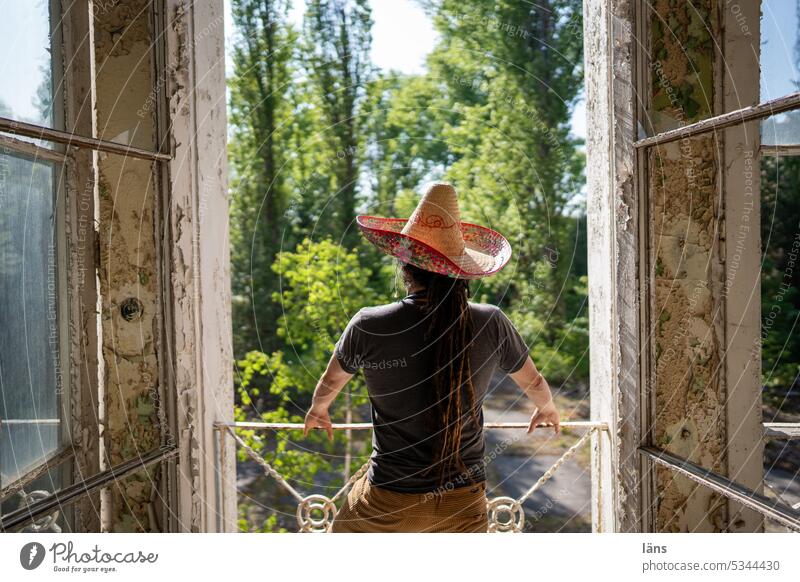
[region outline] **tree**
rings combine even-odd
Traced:
[[[413,191],[440,168],[448,165],[450,152],[441,134],[447,117],[441,111],[432,106],[432,98],[436,93],[436,81],[427,75],[409,76],[388,72],[375,78],[368,86],[365,110],[365,132],[367,142],[365,164],[373,196],[369,202],[376,211],[387,216],[399,216],[405,208],[398,208],[394,205],[399,197],[414,195]]]
[[[451,154],[445,177],[456,183],[461,194],[462,218],[498,228],[508,235],[514,249],[513,263],[497,275],[475,286],[478,297],[511,308],[534,344],[544,342],[555,357],[575,332],[583,342],[585,309],[585,262],[575,258],[585,252],[579,228],[582,223],[580,204],[584,162],[580,141],[570,134],[571,111],[582,89],[582,3],[577,0],[548,0],[533,4],[507,0],[489,3],[476,0],[439,0],[426,3],[441,38],[428,62],[436,92],[428,97],[431,109],[442,112],[442,134]],[[576,365],[569,353],[565,364],[556,366],[561,375]],[[546,359],[541,364],[551,373]]]
[[[237,32],[233,52],[234,74],[230,82],[230,121],[233,129],[230,144],[232,197],[230,214],[232,223],[231,238],[232,284],[234,298],[235,353],[240,353],[256,345],[267,351],[277,347],[273,325],[278,315],[271,297],[276,288],[270,268],[281,245],[289,194],[286,184],[289,172],[284,168],[288,161],[285,144],[291,141],[293,55],[298,35],[287,22],[288,0],[232,0],[232,13]]]
[[[239,38],[236,75],[232,84],[232,119],[235,129],[231,153],[236,198],[232,218],[234,290],[246,298],[252,287],[259,294],[242,308],[257,313],[262,343],[259,347],[240,316],[236,320],[237,354],[250,350],[238,361],[239,419],[300,421],[336,341],[351,316],[361,307],[387,301],[395,285],[395,262],[362,240],[352,220],[361,208],[386,216],[410,216],[426,180],[445,178],[457,185],[464,220],[498,228],[512,240],[512,263],[496,276],[473,283],[473,300],[501,304],[526,336],[538,364],[553,382],[588,377],[585,215],[581,208],[583,157],[579,141],[570,134],[571,111],[582,87],[581,3],[577,0],[546,0],[532,4],[513,1],[439,0],[424,2],[440,35],[424,75],[374,71],[369,58],[371,17],[367,0],[308,0],[301,42],[281,18],[271,44],[280,55],[269,64],[268,52]],[[272,445],[242,432],[287,477],[324,483],[350,476],[350,459],[363,444],[340,432],[331,446],[319,434],[311,438],[328,453],[343,456],[323,458],[290,444],[297,434],[278,432]],[[243,9],[285,15],[286,5],[238,0],[237,30],[250,30],[267,46],[265,20]],[[337,419],[351,421],[365,401],[363,381],[357,376],[347,385],[343,405],[333,411]],[[262,526],[270,530],[291,525],[273,517]],[[282,53],[276,38],[290,39],[295,48]],[[263,93],[258,79],[269,79],[270,92]]]
[[[367,0],[308,0],[304,23],[304,56],[308,77],[318,105],[323,123],[323,133],[327,147],[330,192],[336,193],[335,222],[346,246],[351,247],[356,243],[358,235],[352,224],[358,199],[360,170],[359,165],[364,155],[363,124],[359,117],[365,96],[365,87],[373,71],[370,59],[371,33],[371,12]]]
[[[800,212],[800,157],[792,156],[781,157],[763,156],[761,160],[761,236],[763,257],[761,282],[762,358],[762,374],[767,402],[779,409],[786,406],[789,393],[797,386],[800,369],[800,271],[795,265],[800,255],[800,235],[798,231],[798,219]]]

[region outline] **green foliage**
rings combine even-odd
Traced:
[[[278,516],[274,514],[269,515],[264,519],[260,519],[252,514],[252,506],[244,505],[239,505],[238,510],[239,517],[237,525],[240,532],[259,533],[286,533],[290,531],[278,524]]]
[[[583,158],[580,142],[570,132],[570,115],[582,87],[581,1],[544,0],[535,6],[513,0],[436,0],[423,3],[439,35],[423,75],[376,71],[370,61],[371,17],[368,0],[308,0],[301,34],[286,22],[287,2],[234,1],[234,19],[238,33],[231,86],[232,248],[237,366],[237,420],[300,421],[338,337],[355,311],[401,293],[395,262],[362,240],[354,224],[355,214],[410,216],[425,181],[442,178],[452,181],[459,191],[463,219],[499,229],[510,238],[514,252],[511,264],[497,275],[473,284],[473,299],[504,307],[532,347],[532,355],[552,383],[582,381],[588,378],[585,220],[582,206]],[[338,482],[343,450],[368,449],[368,443],[346,443],[340,432],[332,445],[319,433],[298,444],[298,434],[282,431],[264,435],[242,430],[240,435],[285,476],[303,483]],[[277,515],[294,511],[279,500],[274,515],[242,514],[242,527],[270,531],[290,525]],[[357,416],[366,400],[363,380],[356,375],[346,388],[353,391],[349,410]],[[334,404],[334,420],[344,420],[346,406]]]
[[[564,326],[552,321],[556,316],[548,312],[541,298],[537,295],[535,286],[531,286],[522,297],[521,301],[515,303],[509,315],[531,348],[531,357],[552,385],[564,383],[579,383],[587,380],[589,372],[589,342],[587,290],[587,276],[582,276],[577,279],[574,289],[569,289],[566,301],[569,324]]]
[[[335,342],[350,319],[362,306],[377,303],[378,295],[371,289],[363,286],[363,281],[369,278],[370,270],[361,266],[355,253],[346,251],[328,239],[316,243],[306,239],[292,252],[282,252],[272,267],[280,283],[281,291],[275,293],[273,299],[280,305],[282,314],[278,319],[277,335],[283,340],[285,348],[269,355],[256,351],[248,352],[244,359],[237,361],[240,407],[236,412],[243,416],[251,416],[255,412],[264,420],[275,411],[265,412],[249,411],[259,400],[268,401],[279,411],[279,418],[270,416],[271,421],[289,421],[290,414],[297,416],[304,412],[319,378],[324,370],[331,355]],[[353,377],[347,388],[355,394],[363,391],[362,379]]]
[[[253,0],[232,0],[232,14],[237,33],[233,50],[234,75],[229,82],[230,94],[229,117],[232,128],[229,144],[229,158],[231,162],[231,201],[230,205],[233,312],[236,354],[254,347],[268,351],[278,346],[270,330],[278,314],[270,296],[275,286],[269,269],[280,246],[289,196],[287,173],[281,170],[289,160],[284,143],[291,143],[294,126],[290,121],[294,116],[291,76],[296,70],[293,57],[297,34],[287,21],[289,0],[280,0],[264,3]]]
[[[584,158],[579,141],[570,134],[571,109],[582,89],[582,3],[571,0],[538,3],[536,8],[512,0],[496,2],[443,0],[428,3],[442,39],[428,59],[431,78],[437,80],[430,94],[430,110],[443,112],[433,125],[447,144],[448,155],[440,155],[436,161],[447,168],[443,176],[457,185],[461,194],[462,219],[499,229],[510,238],[514,252],[511,263],[502,272],[477,284],[476,296],[519,313],[521,326],[553,380],[582,380],[588,376],[588,359],[585,354],[586,330],[586,245],[582,195]]]
[[[583,158],[578,149],[579,142],[570,135],[570,110],[582,87],[582,39],[567,25],[581,15],[581,2],[546,2],[534,10],[520,2],[459,2],[444,0],[439,5],[435,22],[445,39],[428,60],[433,74],[444,84],[451,103],[458,104],[456,123],[448,123],[444,133],[455,157],[446,174],[465,194],[462,207],[465,219],[500,228],[511,237],[516,262],[503,276],[486,281],[510,303],[520,297],[520,283],[526,280],[515,268],[527,273],[541,265],[553,268],[537,288],[558,315],[556,324],[565,320],[564,306],[559,297],[569,275],[574,245],[574,230],[570,228],[569,204],[576,201],[583,184]]]
[[[352,316],[364,305],[378,303],[378,295],[362,283],[370,277],[370,270],[361,266],[357,255],[326,239],[317,243],[305,238],[293,252],[281,252],[272,267],[279,284],[280,291],[274,294],[273,299],[281,308],[282,315],[278,319],[277,336],[281,338],[285,347],[268,355],[259,351],[250,351],[237,364],[237,380],[238,404],[235,408],[236,421],[288,422],[301,423],[317,381],[323,372],[331,355],[335,342]],[[238,429],[237,435],[281,474],[304,484],[318,483],[320,474],[339,472],[346,435],[338,431],[332,444],[320,430],[302,439],[297,431],[276,431],[272,432]],[[356,376],[345,387],[351,394],[351,407],[357,407],[367,401],[363,378]],[[334,421],[344,421],[345,407],[335,405],[331,413]],[[246,451],[240,448],[237,456],[242,463],[248,460]],[[273,527],[272,522],[267,521],[265,527]]]
[[[419,197],[415,189],[440,166],[447,164],[450,156],[448,145],[442,135],[447,117],[443,109],[446,105],[438,96],[438,81],[431,76],[403,76],[391,72],[377,78],[369,84],[365,109],[366,117],[367,155],[365,162],[373,193],[370,203],[374,213],[389,216],[408,216],[415,207]]]
[[[287,422],[303,422],[295,396],[301,387],[293,383],[292,371],[285,365],[282,352],[276,352],[269,356],[260,352],[252,351],[247,354],[246,358],[237,362],[238,376],[238,394],[241,405],[235,406],[235,417],[236,421]],[[295,446],[292,442],[299,437],[296,432],[280,431],[266,433],[249,429],[236,429],[241,439],[279,472],[307,482],[312,481],[317,472],[331,468],[325,456],[305,451]],[[330,446],[320,433],[310,434],[303,448],[307,447],[330,451]],[[247,452],[241,448],[237,452],[239,461],[244,462],[248,460]],[[264,389],[275,398],[258,399]],[[269,408],[263,411],[257,402],[267,403]]]
[[[358,198],[359,167],[364,155],[363,124],[361,120],[361,111],[364,100],[364,89],[373,71],[370,57],[372,20],[369,4],[366,0],[308,0],[304,24],[303,58],[322,123],[321,131],[330,157],[330,191],[337,193],[334,202],[335,223],[345,245],[353,247],[359,234],[351,227]]]
[[[371,270],[361,266],[358,256],[327,239],[317,242],[305,239],[294,252],[282,252],[272,269],[280,281],[282,292],[273,294],[273,299],[281,304],[282,315],[279,319],[278,334],[295,353],[309,354],[312,361],[308,365],[325,365],[335,342],[350,319],[362,306],[369,305],[377,299],[376,292],[362,284],[370,277]],[[315,373],[313,379],[320,377]]]
[[[473,300],[502,305],[528,342],[533,358],[552,384],[587,382],[589,373],[583,144],[570,132],[571,113],[583,87],[582,6],[581,0],[542,0],[533,4],[516,0],[421,0],[439,35],[423,75],[376,71],[369,59],[372,37],[368,0],[307,0],[302,32],[288,22],[289,1],[231,0],[235,27],[234,70],[230,82],[231,250],[237,383],[236,419],[300,423],[336,340],[351,317],[361,308],[401,294],[394,261],[360,239],[353,221],[357,213],[410,216],[425,181],[442,178],[454,182],[459,192],[463,219],[496,228],[508,236],[514,249],[511,263],[497,275],[472,284]],[[795,332],[800,312],[800,269],[794,264],[800,209],[800,157],[762,158],[762,369],[767,400],[780,406],[800,371],[800,335]],[[313,483],[340,483],[345,436],[338,431],[332,444],[319,432],[302,440],[297,432],[240,430],[240,436],[281,473],[307,491]],[[660,71],[653,69],[655,108],[673,90],[688,120],[703,116],[706,105],[698,96],[711,77],[702,23],[709,15],[699,12],[682,34],[700,75],[677,87],[658,83]],[[270,492],[270,514],[242,505],[239,527],[253,531],[292,530],[293,501],[283,500],[277,489]],[[350,411],[358,417],[366,400],[363,379],[356,375],[345,389],[354,391]],[[653,21],[654,56],[659,60],[670,42],[661,23]],[[346,408],[340,400],[331,412],[337,422],[344,420]]]

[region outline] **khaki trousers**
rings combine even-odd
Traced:
[[[371,485],[364,474],[353,486],[332,524],[330,531],[334,533],[362,533],[419,532],[441,533],[445,532],[462,533],[486,533],[488,528],[485,482],[429,493],[402,493]]]

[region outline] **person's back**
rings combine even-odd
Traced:
[[[469,302],[469,281],[498,272],[510,258],[510,243],[499,233],[481,226],[461,222],[455,190],[448,184],[431,184],[409,220],[359,215],[356,220],[364,236],[380,250],[399,259],[408,297],[390,304],[362,309],[349,321],[319,381],[305,419],[305,433],[314,428],[325,429],[332,441],[334,432],[328,409],[347,381],[361,368],[367,383],[374,425],[373,448],[369,472],[356,480],[331,525],[332,532],[399,532],[403,531],[486,532],[488,525],[485,478],[482,404],[495,370],[507,371],[537,406],[528,429],[545,422],[558,431],[558,416],[548,386],[528,355],[528,348],[510,321],[497,307]]]
[[[484,451],[482,404],[495,371],[514,373],[521,367],[528,355],[528,347],[503,312],[492,304],[468,303],[474,330],[469,349],[471,377],[477,414],[477,424],[465,410],[460,444],[461,456],[466,469],[451,471],[441,484],[438,470],[431,470],[431,460],[435,458],[442,427],[437,426],[437,411],[433,381],[436,370],[435,338],[425,337],[430,317],[424,310],[424,293],[412,293],[405,298],[389,304],[361,309],[351,320],[338,343],[334,352],[342,368],[351,374],[362,368],[366,382],[372,410],[373,434],[373,452],[369,473],[370,483],[398,491],[423,492],[443,487],[459,487],[485,479],[483,463]]]

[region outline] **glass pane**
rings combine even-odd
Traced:
[[[761,280],[761,349],[764,422],[800,422],[800,268],[797,263],[800,252],[800,156],[763,156],[761,163],[761,233],[762,255]],[[800,502],[800,440],[772,440],[765,443],[764,466],[765,495],[791,505]],[[767,522],[767,531],[784,531],[786,529]]]
[[[53,110],[53,53],[51,42],[51,23],[50,2],[46,0],[8,0],[2,2],[2,17],[0,21],[0,37],[3,41],[0,45],[0,74],[4,80],[0,87],[0,116],[55,128]]]
[[[761,140],[763,146],[787,146],[800,144],[800,110],[796,110],[772,116],[763,120],[761,124]]]
[[[764,102],[798,91],[800,78],[798,71],[798,7],[796,3],[783,0],[762,0],[761,34],[761,76],[760,99]],[[769,117],[762,122],[762,145],[789,145],[800,144],[800,110]]]
[[[59,337],[57,321],[57,288],[54,210],[55,166],[50,162],[30,159],[7,151],[0,153],[0,298],[0,416],[2,423],[0,433],[0,484],[6,484],[36,465],[61,445],[61,433],[59,406]]]

